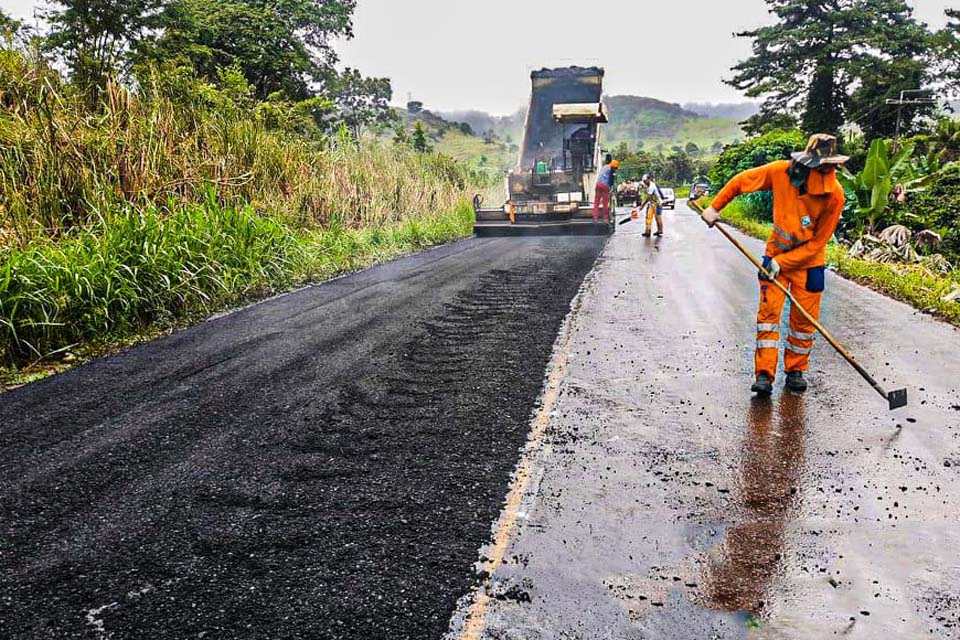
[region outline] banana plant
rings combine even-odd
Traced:
[[[915,146],[908,143],[892,156],[887,141],[876,138],[871,144],[864,169],[857,176],[845,170],[838,173],[838,178],[851,199],[847,209],[855,214],[858,234],[877,232],[877,224],[883,222],[893,188],[900,185],[905,192],[921,190],[934,181],[943,169],[937,156],[933,154],[917,159],[913,158]]]
[[[908,145],[902,148],[892,160],[886,143],[883,139],[877,139],[871,144],[864,169],[857,175],[852,174],[845,170],[838,173],[838,177],[846,192],[854,197],[850,207],[856,215],[859,235],[865,232],[872,233],[887,209],[890,193],[894,185],[892,171],[893,167],[900,169],[906,158],[909,158],[913,151],[913,147]]]

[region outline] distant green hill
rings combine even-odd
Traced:
[[[493,135],[508,143],[521,143],[526,114],[526,109],[521,109],[511,115],[503,116],[496,116],[480,111],[472,110],[464,111],[442,112],[442,117],[450,121],[468,123],[477,135]]]
[[[744,136],[736,119],[704,117],[679,105],[650,98],[634,96],[606,96],[604,100],[609,111],[610,123],[604,130],[604,147],[614,147],[625,141],[632,149],[642,143],[644,149],[653,150],[661,146],[664,151],[668,151],[674,146],[685,148],[690,141],[707,153],[716,143],[727,144]]]
[[[417,121],[421,121],[436,150],[458,160],[499,172],[515,166],[518,151],[516,143],[507,142],[492,135],[484,136],[468,122],[455,121],[447,117],[425,110],[414,113],[399,107],[396,111],[407,131],[412,131]]]

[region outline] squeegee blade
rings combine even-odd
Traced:
[[[889,392],[888,397],[889,405],[889,409],[893,410],[907,406],[908,403],[907,392],[906,388]]]

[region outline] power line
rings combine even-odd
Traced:
[[[934,104],[935,100],[931,98],[925,98],[905,99],[905,95],[911,93],[929,93],[929,90],[918,89],[900,91],[900,99],[886,99],[885,105],[897,105],[897,119],[895,140],[893,151],[896,152],[899,146],[902,116],[902,107],[905,105],[913,105]]]

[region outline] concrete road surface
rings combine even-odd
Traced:
[[[514,640],[749,638],[959,638],[960,622],[960,335],[955,329],[838,277],[829,277],[822,320],[885,386],[909,386],[910,406],[895,413],[820,339],[815,350],[807,395],[782,393],[781,380],[772,399],[750,396],[757,288],[754,269],[717,233],[709,230],[683,207],[666,215],[667,236],[644,240],[637,222],[620,226],[588,280],[582,303],[559,358],[563,367],[546,429],[527,453],[520,496],[494,532],[507,531],[502,549],[485,548],[482,565],[494,572],[477,597],[465,599],[453,619],[450,637]]]

